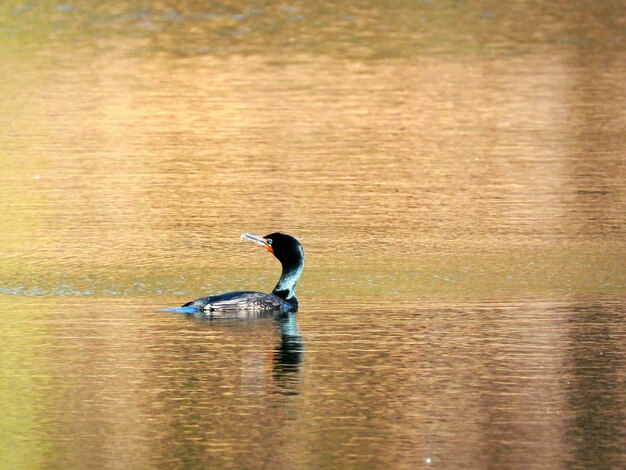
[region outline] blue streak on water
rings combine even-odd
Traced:
[[[182,313],[185,314],[194,314],[198,312],[197,308],[191,307],[175,307],[173,308],[168,308],[158,309],[157,312]]]
[[[70,284],[66,284],[55,286],[44,287],[17,285],[15,286],[0,286],[0,295],[6,295],[30,297],[68,297],[99,296],[110,297],[117,296],[149,293],[155,295],[164,295],[169,294],[182,297],[188,294],[179,288],[164,289],[148,286],[142,283],[135,283],[132,287],[128,288],[121,286],[100,286],[94,285],[74,286]]]

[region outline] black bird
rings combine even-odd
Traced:
[[[250,241],[264,247],[278,259],[282,266],[282,273],[271,294],[249,291],[231,292],[197,299],[182,305],[183,308],[193,308],[200,312],[234,312],[238,311],[255,312],[276,312],[285,313],[298,311],[298,302],[295,296],[295,287],[303,269],[304,261],[304,253],[300,242],[292,236],[280,233],[273,233],[262,237],[244,233],[241,239]]]

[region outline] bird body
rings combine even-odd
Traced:
[[[183,307],[192,307],[199,311],[209,311],[213,312],[218,311],[226,312],[237,311],[242,311],[259,313],[272,312],[277,311],[283,313],[297,310],[297,301],[295,306],[277,295],[251,291],[236,291],[197,299],[183,305]]]

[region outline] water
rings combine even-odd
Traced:
[[[129,2],[5,2],[0,9],[0,208],[0,468],[158,467],[273,468],[620,468],[626,461],[625,345],[626,219],[624,140],[624,13],[619,2],[494,5],[490,2],[452,2],[323,4],[169,2],[148,8]],[[297,291],[301,309],[294,318],[211,321],[156,310],[224,290],[271,290],[280,267],[268,252],[238,239],[242,231],[262,235],[278,230],[297,236],[303,242],[307,263]]]

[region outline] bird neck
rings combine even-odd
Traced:
[[[296,301],[295,294],[295,287],[303,268],[303,259],[301,259],[296,262],[290,263],[282,263],[282,273],[280,278],[273,290],[272,293],[290,302]]]

